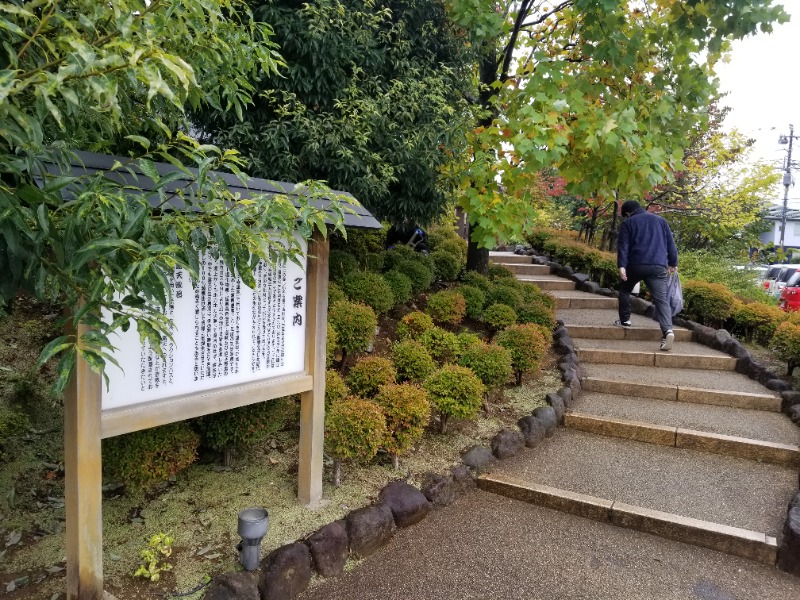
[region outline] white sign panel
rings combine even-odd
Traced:
[[[216,260],[206,253],[202,261],[198,280],[194,286],[187,272],[177,269],[171,279],[172,301],[167,311],[174,323],[174,343],[165,338],[163,359],[147,345],[141,346],[135,325],[112,341],[118,350],[113,353],[123,370],[109,364],[107,370],[111,385],[103,388],[102,409],[107,410],[279,376],[302,372],[305,368],[306,275],[300,267],[290,262],[272,266],[262,262],[254,273],[257,285],[254,290],[243,284],[227,268],[221,259]],[[306,242],[300,239],[304,255],[307,251]]]

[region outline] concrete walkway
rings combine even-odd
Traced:
[[[614,327],[616,299],[575,291],[574,284],[518,257],[495,255],[492,262],[512,264],[517,277],[541,286],[558,299],[558,315],[570,331],[581,361],[583,393],[565,414],[564,427],[538,447],[521,452],[478,479],[480,489],[395,536],[393,542],[338,579],[320,582],[301,597],[305,599],[477,599],[481,598],[634,599],[698,598],[708,600],[752,599],[797,600],[800,596],[800,581],[773,567],[789,500],[797,492],[800,461],[800,430],[779,412],[779,397],[759,384],[735,372],[729,356],[692,342],[690,331],[676,329],[676,345],[671,353],[658,352],[658,323],[635,314],[630,331]]]

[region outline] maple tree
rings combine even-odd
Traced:
[[[519,237],[538,210],[529,193],[531,180],[542,167],[553,166],[566,179],[568,192],[601,202],[616,198],[642,197],[679,170],[687,140],[686,134],[707,119],[706,106],[716,91],[713,67],[733,40],[759,31],[770,32],[773,21],[786,22],[788,15],[769,0],[692,1],[644,0],[633,3],[621,0],[509,1],[451,0],[453,20],[470,32],[471,41],[482,49],[477,75],[480,85],[478,122],[469,136],[469,149],[462,174],[460,205],[469,214],[471,234],[468,268],[485,270],[488,251],[498,238]]]

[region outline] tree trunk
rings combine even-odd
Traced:
[[[444,414],[440,414],[440,433],[445,435],[447,426],[448,419],[448,415]]]
[[[398,455],[393,453],[394,454],[391,454],[392,465],[393,469],[397,470],[400,468],[399,457]]]
[[[487,275],[488,271],[489,257],[489,253],[488,249],[482,248],[478,248],[477,244],[472,240],[470,235],[468,242],[467,262],[466,269],[469,271],[475,271],[483,275]],[[467,229],[471,232],[471,226]]]
[[[333,463],[333,485],[338,488],[341,484],[341,460],[337,458],[334,458]]]
[[[232,451],[231,447],[227,446],[223,448],[223,467],[230,467],[232,463]]]

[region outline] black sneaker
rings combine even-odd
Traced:
[[[614,325],[620,327],[626,328],[630,328],[633,326],[632,325],[631,321],[622,321],[618,319],[614,321]]]
[[[662,351],[669,351],[672,349],[674,340],[674,334],[672,330],[668,330],[665,335],[661,340],[660,349]]]

